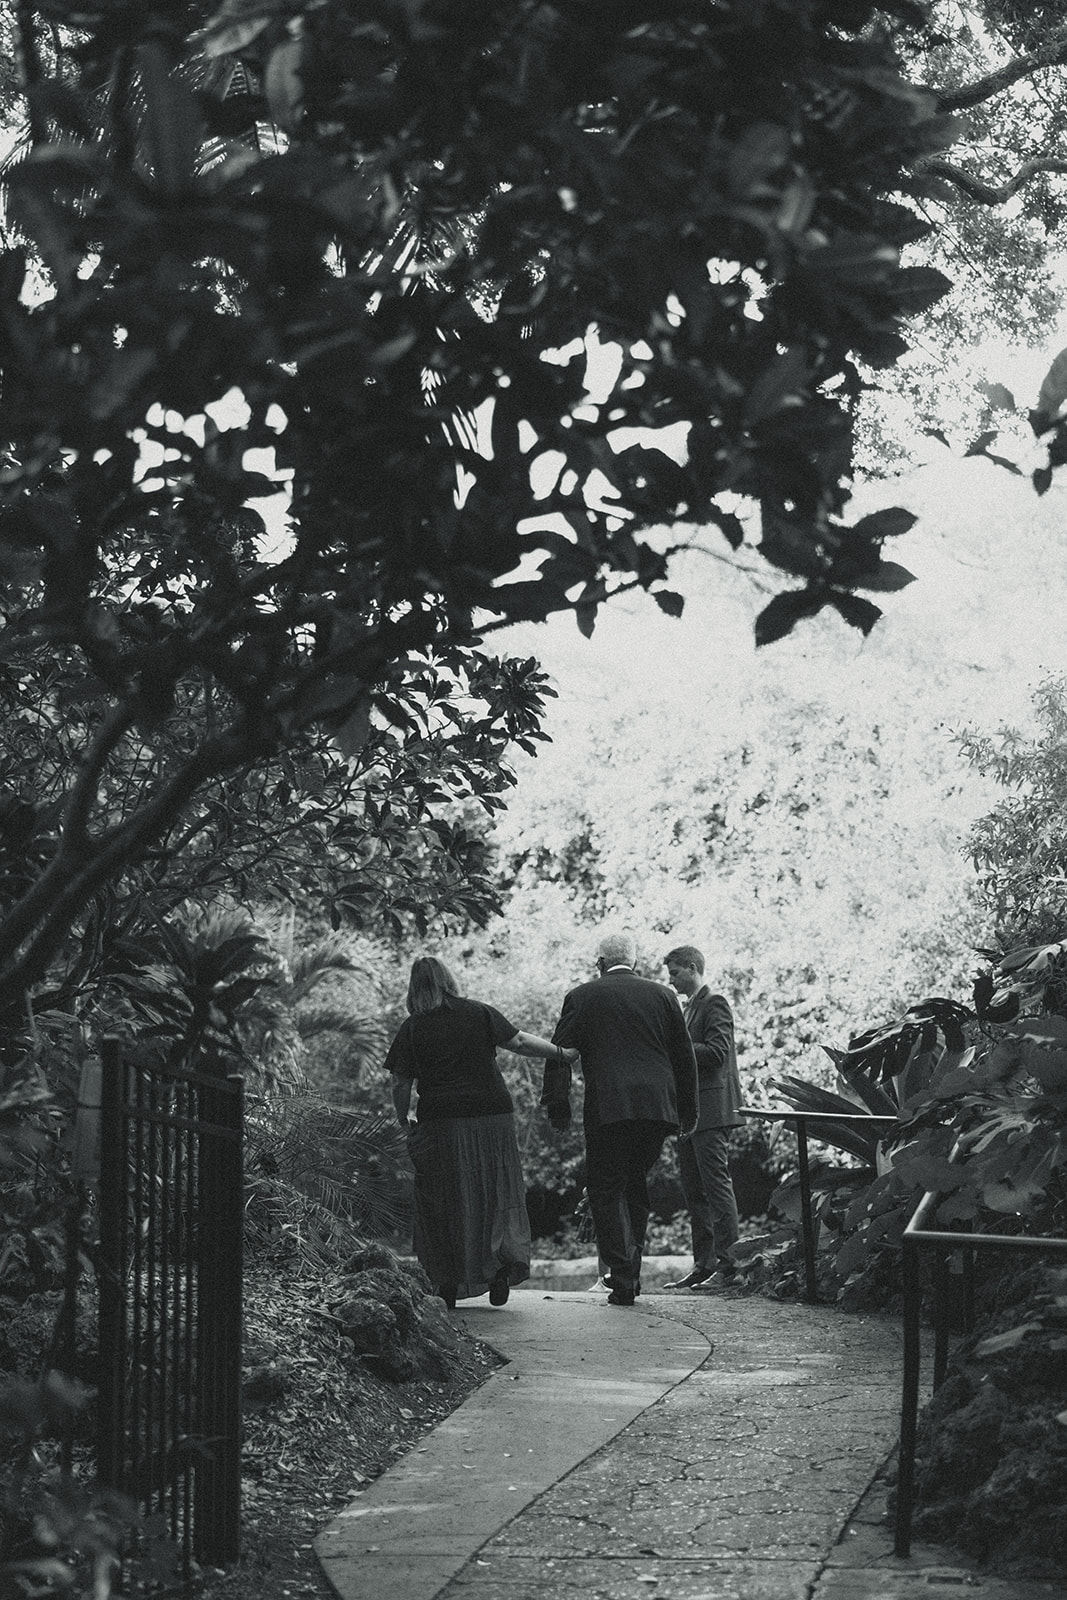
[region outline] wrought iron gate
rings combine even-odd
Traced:
[[[204,1072],[149,1068],[125,1060],[119,1042],[109,1039],[102,1050],[100,1175],[99,1470],[102,1482],[127,1492],[149,1516],[162,1517],[186,1556],[215,1566],[230,1563],[238,1556],[240,1523],[242,1184],[242,1082]]]

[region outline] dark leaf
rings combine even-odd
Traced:
[[[937,269],[923,266],[900,268],[892,283],[894,295],[905,315],[912,316],[927,310],[952,289],[952,281]]]
[[[1050,420],[1054,418],[1067,396],[1067,349],[1057,355],[1044,378],[1040,390],[1036,410],[1039,415]]]
[[[857,582],[857,586],[865,590],[880,592],[897,592],[915,581],[914,575],[902,566],[896,563],[882,561],[872,572],[864,574]]]
[[[1023,476],[1022,469],[1008,458],[987,451],[983,453],[989,461],[1016,476]]]
[[[846,622],[862,631],[864,635],[868,634],[882,615],[881,609],[872,603],[856,595],[834,591],[829,597],[829,601]],[[875,587],[866,582],[863,587]]]
[[[988,402],[994,409],[1012,412],[1016,411],[1016,402],[1012,393],[1002,384],[995,382],[990,383],[983,380],[977,383],[978,390],[985,395]]]
[[[805,589],[776,595],[759,614],[756,620],[755,635],[757,646],[767,645],[787,636],[799,621],[818,614],[830,597],[823,591]]]
[[[879,540],[904,534],[914,527],[918,519],[916,515],[900,507],[891,507],[864,516],[854,526],[853,532],[868,539]],[[923,430],[934,433],[943,443],[948,443],[943,434],[937,433],[933,430]]]

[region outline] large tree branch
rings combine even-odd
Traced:
[[[117,707],[105,718],[78,776],[69,793],[59,845],[50,863],[3,920],[0,930],[0,962],[11,956],[28,936],[62,886],[76,876],[82,864],[93,853],[87,830],[87,817],[96,793],[99,779],[108,758],[130,724],[129,708]]]
[[[236,729],[206,742],[189,758],[173,769],[166,781],[137,813],[117,826],[92,848],[90,856],[77,861],[60,851],[48,870],[0,928],[0,958],[5,964],[0,971],[0,1009],[20,1004],[23,992],[41,979],[69,933],[70,925],[98,889],[119,876],[124,868],[141,859],[151,840],[176,819],[198,788],[210,778],[243,765],[253,754],[247,734]],[[53,870],[63,856],[66,874],[58,891]],[[32,899],[37,913],[32,926],[27,928],[24,907]],[[48,904],[42,903],[39,892],[47,877],[50,891]],[[19,931],[17,936],[13,918],[18,919]]]
[[[965,110],[989,100],[1021,80],[1043,69],[1067,63],[1067,26],[1054,31],[1043,45],[1028,55],[1016,57],[989,74],[953,90],[938,91],[938,111],[945,113]]]
[[[84,854],[89,848],[89,820],[103,772],[112,754],[133,724],[132,708],[127,704],[119,704],[110,710],[95,738],[81,771],[70,792],[64,824],[64,835],[76,855]]]
[[[38,22],[34,7],[26,0],[17,0],[15,8],[22,68],[23,86],[27,103],[30,138],[31,144],[35,147],[47,142],[47,124],[41,112],[38,92],[42,77],[42,71],[37,30]]]
[[[1005,203],[1039,173],[1045,172],[1067,174],[1067,159],[1049,158],[1036,158],[1024,163],[1012,178],[999,185],[991,184],[955,164],[940,158],[930,157],[918,164],[919,170],[951,183],[970,199],[989,206],[997,206]]]

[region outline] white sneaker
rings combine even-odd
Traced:
[[[586,1293],[606,1293],[610,1291],[610,1286],[603,1277],[599,1277],[587,1290]]]

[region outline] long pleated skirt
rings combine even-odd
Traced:
[[[485,1117],[445,1119],[417,1124],[409,1139],[409,1151],[415,1171],[414,1249],[435,1290],[454,1285],[457,1299],[470,1298],[486,1293],[491,1280],[504,1268],[511,1286],[525,1281],[530,1275],[531,1241],[524,1186],[512,1112]]]

